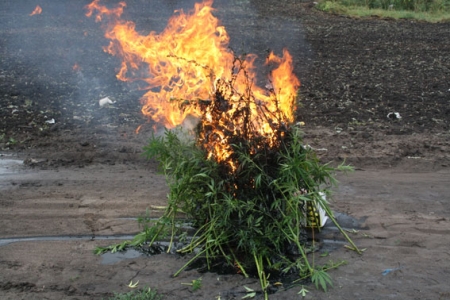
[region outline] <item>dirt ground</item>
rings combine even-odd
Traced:
[[[239,299],[245,296],[244,285],[258,290],[259,284],[256,279],[230,274],[200,273],[196,270],[185,271],[175,278],[170,276],[185,264],[187,259],[168,254],[127,258],[93,256],[94,247],[109,245],[140,230],[134,217],[143,215],[150,205],[164,205],[167,191],[164,178],[156,173],[156,163],[142,158],[142,150],[151,134],[152,125],[141,116],[139,98],[143,93],[138,83],[129,84],[118,81],[114,74],[120,66],[118,59],[103,52],[101,47],[107,44],[100,25],[85,16],[83,7],[91,1],[5,0],[0,5],[0,299],[106,299],[114,292],[128,292],[128,282],[139,280],[139,286],[155,288],[168,299]],[[231,46],[238,52],[256,53],[263,58],[268,48],[279,52],[285,46],[294,56],[296,73],[302,82],[298,120],[305,122],[305,141],[316,150],[324,162],[339,163],[346,159],[357,171],[346,176],[338,175],[341,184],[335,190],[332,205],[334,210],[349,215],[355,221],[343,225],[359,231],[350,234],[358,246],[366,249],[361,257],[337,241],[328,245],[329,257],[315,256],[316,262],[347,260],[347,265],[331,271],[335,286],[325,293],[307,284],[308,293],[305,299],[450,299],[450,218],[450,131],[450,26],[446,24],[430,24],[406,20],[358,19],[329,15],[314,10],[312,2],[269,0],[216,1],[216,13],[231,35]],[[175,9],[193,7],[194,1],[129,0],[123,17],[134,21],[143,33],[162,30]],[[300,285],[289,289],[281,287],[270,299],[299,299]],[[100,108],[97,100],[108,96],[116,102],[111,108]],[[202,277],[202,287],[196,291],[183,284]],[[38,3],[44,9],[40,15],[29,16]],[[138,125],[143,125],[139,134],[134,133]],[[397,112],[401,118],[393,118]]]

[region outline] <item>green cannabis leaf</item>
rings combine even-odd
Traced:
[[[307,290],[303,285],[302,288],[299,292],[298,294],[299,294],[303,297],[307,296],[305,295],[310,291],[308,290]]]
[[[246,289],[247,293],[245,296],[240,299],[254,298],[256,296],[256,292],[252,289],[246,286],[243,287]]]
[[[319,285],[326,293],[327,291],[328,284],[330,286],[333,286],[332,280],[329,274],[327,273],[323,270],[314,270],[312,275],[311,278],[312,281],[319,290]]]

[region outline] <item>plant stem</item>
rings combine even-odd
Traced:
[[[269,284],[265,275],[264,268],[262,260],[262,254],[256,255],[254,252],[253,255],[257,269],[258,275],[260,282],[261,287],[264,294],[264,299],[267,300],[269,299],[267,291],[267,288]]]
[[[181,268],[173,275],[175,277],[179,275],[182,271],[194,261],[203,254],[206,250],[202,250],[191,259]]]
[[[321,204],[321,207],[325,210],[329,217],[337,228],[338,228],[341,233],[352,246],[357,253],[361,255],[362,253],[362,251],[361,251],[347,234],[338,223],[336,219],[334,217],[329,207],[323,206]]]

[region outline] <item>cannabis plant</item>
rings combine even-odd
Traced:
[[[287,112],[273,88],[265,92],[266,102],[258,100],[251,88],[253,82],[247,74],[244,61],[236,58],[230,81],[212,78],[214,92],[208,100],[189,100],[177,99],[181,111],[185,106],[195,105],[201,117],[198,126],[191,137],[180,128],[165,131],[164,135],[153,136],[145,148],[145,155],[159,163],[159,169],[166,177],[169,189],[168,204],[163,216],[152,226],[148,227],[132,241],[120,245],[120,249],[128,245],[139,245],[145,242],[152,244],[166,235],[170,236],[169,251],[177,238],[182,234],[178,225],[181,216],[188,219],[196,231],[178,253],[194,253],[191,259],[176,275],[193,262],[204,258],[208,267],[221,260],[245,276],[257,274],[264,296],[268,297],[269,273],[282,274],[296,272],[300,278],[310,278],[316,285],[326,290],[332,281],[326,271],[329,267],[318,267],[311,263],[307,253],[312,251],[306,236],[307,231],[320,228],[325,213],[340,228],[334,218],[325,196],[328,192],[328,188],[336,183],[333,176],[336,171],[348,171],[349,167],[342,165],[335,168],[330,165],[321,163],[312,149],[304,145],[300,128],[290,123],[289,110],[294,107],[292,98]],[[246,88],[242,90],[235,86],[237,81],[246,83]],[[342,229],[342,234],[349,240],[354,250],[359,251]]]
[[[308,207],[323,209],[334,222],[333,214],[323,194],[328,192],[327,188],[336,183],[333,175],[336,170],[348,171],[349,167],[342,165],[336,168],[321,163],[311,149],[304,146],[300,130],[295,125],[288,129],[277,151],[261,151],[255,154],[248,152],[249,142],[232,145],[239,168],[234,172],[224,171],[224,167],[215,161],[207,158],[207,153],[195,141],[184,138],[187,134],[180,129],[167,130],[163,136],[153,136],[145,150],[146,155],[157,160],[161,170],[166,176],[170,192],[168,196],[168,206],[162,218],[155,226],[171,228],[171,241],[177,236],[177,217],[181,212],[184,217],[190,220],[197,230],[189,243],[178,251],[182,253],[196,252],[192,258],[180,271],[197,259],[204,258],[209,266],[218,259],[223,259],[246,277],[251,272],[259,277],[262,289],[267,297],[268,279],[270,272],[285,273],[295,271],[300,278],[310,277],[316,284],[326,290],[331,281],[324,269],[312,266],[307,255],[310,247],[305,237],[306,231],[319,225],[315,214],[309,218]],[[158,239],[155,235],[151,241]],[[355,250],[359,249],[352,243]]]

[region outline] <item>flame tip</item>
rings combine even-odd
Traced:
[[[300,85],[298,78],[294,75],[292,57],[287,49],[283,49],[282,56],[277,56],[272,50],[266,59],[266,64],[274,64],[266,88],[258,87],[255,63],[257,56],[249,53],[238,58],[228,47],[229,37],[225,28],[212,13],[213,0],[204,0],[200,3],[196,3],[193,10],[188,13],[179,10],[169,19],[167,27],[159,34],[152,31],[147,35],[142,35],[135,30],[135,23],[120,19],[126,3],[122,2],[110,9],[100,4],[100,0],[93,0],[86,8],[88,17],[95,15],[96,20],[105,20],[105,37],[111,41],[103,51],[122,58],[121,66],[116,76],[119,80],[126,81],[143,80],[148,86],[148,90],[141,99],[143,114],[159,124],[172,128],[196,118],[201,120],[201,126],[208,131],[201,136],[202,146],[208,151],[207,158],[226,163],[231,172],[235,172],[239,166],[233,159],[232,136],[244,134],[256,136],[268,143],[270,147],[276,147],[282,134],[277,128],[293,122],[296,91]],[[256,153],[260,146],[256,146],[252,151]]]

